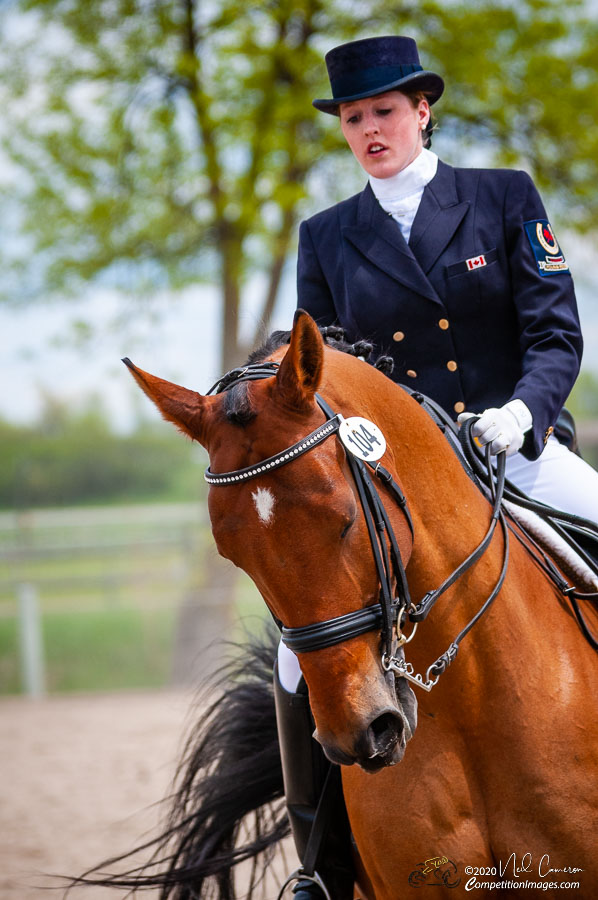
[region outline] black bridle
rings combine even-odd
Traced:
[[[365,462],[347,451],[347,459],[360,501],[371,545],[380,587],[378,603],[310,625],[292,628],[281,625],[282,641],[295,653],[306,653],[324,649],[371,631],[381,631],[383,668],[428,690],[437,683],[439,677],[456,656],[460,642],[488,608],[500,590],[506,574],[508,559],[508,530],[501,508],[505,466],[504,453],[498,457],[497,487],[492,489],[493,511],[489,528],[483,540],[467,558],[436,590],[428,592],[417,606],[412,604],[401,554],[391,523],[372,477],[378,478],[401,509],[413,538],[414,532],[412,520],[404,494],[389,472],[378,463]],[[490,544],[498,520],[501,524],[504,536],[504,557],[500,575],[492,591],[478,612],[454,640],[448,649],[428,669],[424,680],[402,656],[394,657],[395,648],[411,640],[419,622],[425,618],[441,595],[480,559]],[[325,423],[296,443],[277,454],[245,468],[217,474],[207,468],[204,478],[212,486],[229,486],[253,479],[293,461],[339,431],[343,416],[334,412],[320,395],[315,394],[316,401],[326,417]],[[228,390],[240,383],[275,376],[279,363],[265,362],[231,370],[210,389],[209,394]],[[407,619],[414,623],[414,629],[409,638],[402,634],[401,628]]]
[[[365,463],[347,452],[347,458],[361,504],[373,552],[380,588],[379,603],[322,622],[295,628],[281,626],[283,642],[296,653],[312,652],[323,649],[373,630],[381,630],[385,654],[392,655],[394,626],[410,605],[408,585],[399,547],[391,524]],[[280,467],[299,457],[338,432],[344,416],[335,414],[321,396],[316,394],[316,401],[326,417],[325,423],[301,440],[277,454],[252,466],[215,475],[208,467],[204,477],[209,485],[229,485],[249,480]],[[240,382],[273,376],[278,368],[278,363],[266,363],[234,369],[227,374],[208,393],[228,390]],[[370,467],[378,478],[383,481],[402,510],[413,537],[413,525],[404,494],[386,469],[378,464]],[[397,584],[398,596],[394,597],[393,584]]]

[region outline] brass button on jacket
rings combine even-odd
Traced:
[[[443,330],[447,330],[449,327],[449,321],[445,318],[441,318],[438,323],[439,327]]]
[[[416,378],[417,376],[417,372],[414,370],[410,369],[406,371],[407,376],[408,376],[412,378]]]
[[[397,342],[399,342],[403,340],[405,336],[405,335],[402,331],[398,331],[393,334],[393,340]]]
[[[452,372],[456,371],[458,367],[456,362],[453,360],[449,360],[446,364],[447,369]]]
[[[455,412],[460,414],[461,413],[465,411],[465,404],[461,401],[459,401],[454,404],[454,408]]]

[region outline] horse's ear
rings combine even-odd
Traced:
[[[123,358],[124,362],[143,391],[155,404],[165,419],[175,424],[181,431],[205,446],[206,442],[206,415],[209,399],[196,392],[154,376],[136,367],[128,358]]]
[[[286,404],[299,409],[309,407],[321,381],[324,358],[324,346],[322,337],[313,319],[304,310],[298,309],[295,314],[289,348],[280,365],[277,375],[277,387],[279,394]]]

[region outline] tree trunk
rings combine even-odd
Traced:
[[[204,551],[199,584],[192,578],[179,610],[174,646],[174,655],[172,667],[172,681],[176,686],[196,687],[217,670],[222,664],[222,642],[230,639],[235,603],[235,592],[238,572],[233,564],[219,556],[210,536]]]
[[[180,607],[175,636],[172,680],[176,685],[194,686],[217,669],[221,661],[220,643],[230,637],[238,572],[234,565],[220,557],[210,536],[203,555],[203,564],[200,568],[192,562],[192,571],[187,592]],[[221,352],[221,374],[243,362],[238,343],[238,326],[240,295],[239,280],[240,240],[233,235],[225,223],[221,247],[222,271],[223,321]]]
[[[221,363],[222,373],[242,364],[244,360],[240,350],[238,338],[239,324],[240,290],[240,277],[241,239],[232,234],[230,226],[224,225],[221,251],[222,265],[221,275],[223,314],[223,327],[221,341]]]
[[[287,210],[284,215],[283,222],[278,235],[276,246],[270,269],[270,276],[261,316],[256,329],[253,342],[254,346],[258,343],[259,335],[264,331],[269,334],[271,320],[276,304],[285,263],[288,256],[290,240],[295,223],[295,214],[293,210]]]

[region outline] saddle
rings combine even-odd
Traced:
[[[598,651],[598,640],[591,632],[580,608],[578,600],[598,601],[598,524],[531,499],[511,482],[505,480],[502,507],[511,523],[510,528],[520,542],[571,603],[572,609],[583,634],[594,649]],[[470,478],[487,497],[492,497],[494,473],[488,466],[484,454],[471,437],[471,430],[458,427],[448,414],[432,399],[406,386],[401,385],[427,412],[443,433]],[[564,409],[555,427],[555,436],[572,451],[580,455],[573,417]]]

